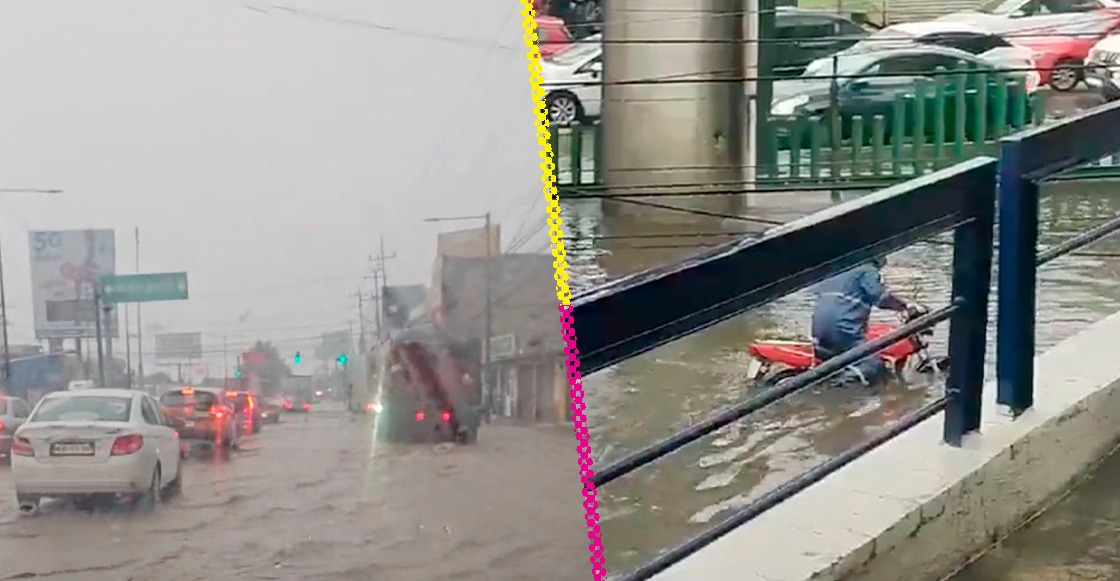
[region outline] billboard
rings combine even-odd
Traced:
[[[185,361],[200,360],[202,356],[201,333],[195,332],[191,333],[161,333],[155,335],[156,362],[169,361]]]
[[[63,231],[29,231],[30,261],[34,318],[36,339],[41,340],[77,338],[91,338],[96,336],[96,318],[94,303],[95,286],[102,276],[115,273],[115,238],[113,230],[67,230]],[[117,307],[111,307],[103,322],[103,334],[107,337],[117,337]]]

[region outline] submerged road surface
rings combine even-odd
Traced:
[[[590,574],[574,439],[569,429],[484,425],[477,446],[374,444],[370,437],[372,420],[328,409],[306,415],[286,415],[279,425],[267,426],[228,461],[204,456],[184,463],[184,492],[149,515],[118,510],[84,514],[58,504],[44,506],[38,516],[22,517],[15,506],[9,468],[0,470],[0,578],[71,581],[263,579],[417,581],[586,580]]]

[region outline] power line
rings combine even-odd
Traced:
[[[742,221],[750,223],[754,223],[772,226],[778,226],[783,224],[782,222],[770,219],[752,216],[746,216],[722,213],[704,210],[674,206],[641,200],[637,200],[626,197],[616,197],[611,199],[615,201],[625,203],[678,212],[700,216]]]

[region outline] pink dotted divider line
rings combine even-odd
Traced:
[[[574,434],[578,442],[577,447],[580,477],[583,484],[585,519],[588,532],[590,559],[594,581],[606,581],[607,574],[599,521],[598,503],[596,499],[597,491],[592,479],[594,474],[587,421],[582,382],[574,322],[571,305],[560,304],[559,309],[568,371]]]

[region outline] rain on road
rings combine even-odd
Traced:
[[[168,500],[152,515],[117,510],[84,514],[60,505],[45,505],[38,516],[20,517],[11,494],[0,494],[0,579],[48,579],[60,581],[149,580],[256,579],[458,581],[532,579],[547,571],[551,581],[586,580],[589,572],[574,440],[568,428],[544,429],[495,424],[484,426],[477,446],[375,444],[370,437],[372,420],[327,407],[305,417],[290,414],[278,425],[266,427],[229,460],[195,456],[185,463],[183,495]],[[0,490],[11,490],[10,471],[0,468]]]

